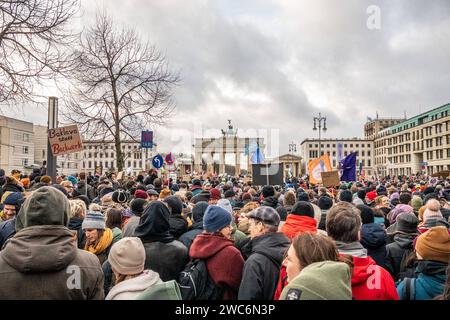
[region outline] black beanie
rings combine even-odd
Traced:
[[[369,207],[365,205],[357,205],[357,207],[360,211],[361,221],[362,219],[362,224],[365,224],[374,223],[374,214],[373,210]]]
[[[262,194],[264,198],[271,197],[275,195],[275,190],[273,186],[265,185],[267,186],[264,186],[262,190]]]
[[[347,190],[344,190],[340,192],[339,199],[340,201],[344,201],[347,202],[352,203],[353,198],[352,195],[351,191]]]
[[[148,203],[146,200],[139,198],[135,198],[137,199],[133,199],[130,203],[130,208],[133,213],[139,216],[143,214],[144,208]]]
[[[116,203],[122,204],[127,202],[128,199],[126,191],[120,189],[115,191],[114,191],[112,195],[112,201]]]
[[[361,189],[361,190],[358,191],[357,195],[359,199],[364,200],[365,200],[366,195],[366,191]]]
[[[192,215],[194,222],[198,222],[203,221],[203,217],[205,212],[208,207],[208,203],[204,201],[200,201],[193,207],[192,211]]]
[[[290,213],[293,214],[300,216],[307,216],[313,218],[315,217],[314,213],[314,209],[310,202],[303,201],[299,201],[297,202],[296,202],[292,209]]]
[[[330,197],[326,196],[321,196],[318,201],[318,205],[321,210],[326,210],[330,209],[333,205],[333,201]]]
[[[178,196],[169,196],[162,201],[166,202],[169,206],[172,214],[182,214],[183,204],[181,200]]]
[[[307,193],[305,192],[300,192],[297,197],[297,201],[302,201],[309,202],[309,197]]]

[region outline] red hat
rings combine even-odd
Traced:
[[[135,199],[139,199],[138,198],[146,200],[148,199],[148,195],[147,192],[146,192],[142,190],[139,189],[135,191],[134,197]]]
[[[221,197],[221,191],[216,188],[214,188],[210,190],[210,196],[211,194],[210,199],[213,200],[219,200],[223,197]]]
[[[376,191],[370,191],[372,192],[368,192],[366,195],[366,199],[367,197],[370,201],[374,201],[377,196],[377,195]]]

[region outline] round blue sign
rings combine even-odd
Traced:
[[[163,157],[159,154],[154,157],[153,156],[152,163],[153,167],[155,167],[157,169],[161,168],[163,166],[164,162]]]

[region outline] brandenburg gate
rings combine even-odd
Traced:
[[[247,156],[247,164],[248,172],[251,173],[251,158],[257,147],[263,152],[265,147],[263,138],[241,137],[237,137],[237,129],[234,129],[230,119],[228,120],[229,124],[226,131],[222,129],[222,137],[214,138],[196,138],[194,146],[194,169],[196,172],[200,172],[204,171],[203,166],[203,155],[206,154],[206,173],[211,174],[221,174],[226,173],[225,166],[225,158],[226,154],[234,154],[235,174],[238,175],[241,173],[241,155],[243,154]],[[220,155],[218,161],[214,160],[216,154]],[[214,164],[218,164],[218,172],[216,172]]]

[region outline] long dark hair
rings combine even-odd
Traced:
[[[114,208],[111,208],[106,211],[106,227],[112,229],[116,227],[120,229],[121,228],[122,220],[122,210]]]

